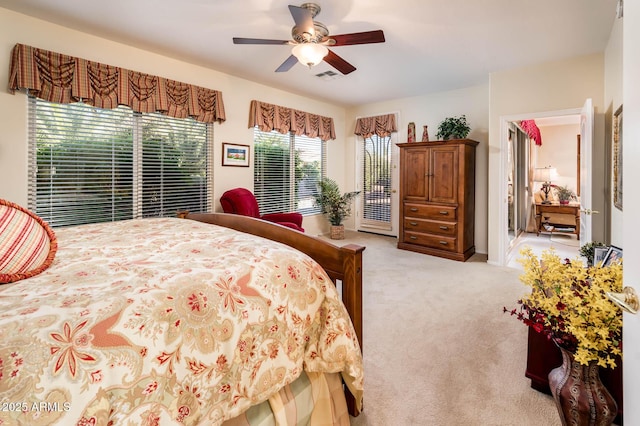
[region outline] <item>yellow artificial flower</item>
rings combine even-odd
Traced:
[[[521,251],[522,256],[518,261],[525,267],[520,279],[523,283],[531,288],[531,292],[518,301],[521,309],[505,310],[516,316],[520,321],[551,338],[559,345],[575,353],[575,360],[583,364],[595,361],[602,367],[615,368],[615,357],[621,355],[622,312],[606,295],[607,292],[620,292],[622,288],[622,261],[605,267],[596,266],[586,267],[579,258],[572,260],[559,258],[554,249],[545,250],[539,259],[529,247]]]

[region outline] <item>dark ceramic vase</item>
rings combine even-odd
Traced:
[[[587,365],[583,365],[576,361],[570,351],[560,348],[563,360],[562,365],[552,370],[548,377],[550,386],[563,426],[610,426],[617,415],[617,404],[609,392],[601,382],[599,374],[599,367],[595,361]]]

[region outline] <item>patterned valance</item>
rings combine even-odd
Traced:
[[[257,126],[262,131],[267,132],[275,130],[284,134],[289,132],[293,132],[297,135],[304,135],[314,138],[318,137],[325,141],[332,139],[336,139],[333,119],[329,117],[325,117],[285,107],[252,100],[250,105],[249,122],[249,128]]]
[[[534,120],[523,120],[520,122],[520,126],[529,137],[530,139],[534,140],[536,145],[542,145],[542,140],[540,131],[537,125]]]
[[[371,137],[374,134],[380,137],[387,137],[393,132],[397,132],[396,119],[396,113],[376,116],[359,118],[357,119],[354,133],[365,138]]]
[[[52,102],[62,103],[83,102],[101,108],[115,108],[119,105],[127,105],[137,112],[159,112],[172,117],[181,118],[191,117],[198,121],[207,123],[222,122],[226,119],[221,92],[134,71],[32,47],[17,43],[13,48],[9,76],[9,89],[11,93],[21,89],[26,89],[34,96]]]

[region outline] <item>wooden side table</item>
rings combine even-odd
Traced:
[[[538,236],[542,232],[549,232],[568,233],[577,235],[579,240],[580,230],[580,204],[576,203],[562,204],[556,202],[552,203],[535,203],[536,231]],[[553,219],[558,215],[565,215],[574,217],[574,223],[569,225],[561,223]]]

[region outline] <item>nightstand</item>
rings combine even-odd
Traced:
[[[580,230],[580,204],[576,203],[562,204],[556,202],[552,203],[535,203],[536,231],[538,236],[540,232],[559,233],[577,234],[579,240]]]

